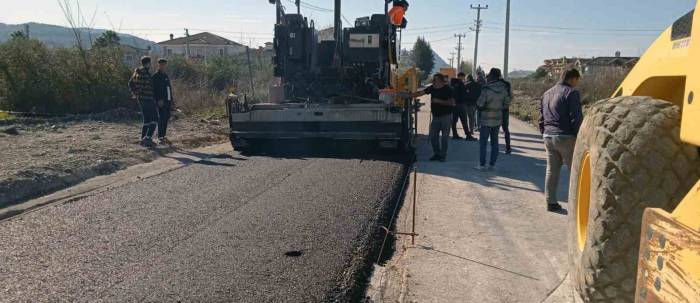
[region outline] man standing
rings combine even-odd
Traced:
[[[166,72],[168,61],[161,57],[158,61],[158,70],[153,76],[154,95],[158,108],[158,143],[164,145],[170,145],[172,144],[166,137],[167,128],[173,103],[173,99],[171,86],[169,78]]]
[[[558,202],[557,195],[558,184],[561,167],[565,163],[570,169],[577,135],[583,119],[582,108],[579,92],[574,89],[578,85],[581,75],[577,69],[568,69],[562,76],[562,81],[544,93],[541,104],[540,112],[539,127],[543,137],[547,154],[547,165],[545,185],[545,192],[548,211],[556,212],[562,209]]]
[[[504,134],[505,143],[506,145],[505,154],[512,154],[511,141],[511,135],[509,129],[509,105],[503,109],[503,120],[502,127]],[[499,79],[506,85],[510,100],[511,98],[511,101],[513,97],[511,83],[506,81],[504,78]]]
[[[462,139],[459,135],[457,129],[457,124],[460,120],[466,137],[466,141],[474,141],[468,122],[467,103],[467,94],[465,82],[466,74],[461,72],[460,72],[457,78],[452,79],[450,84],[454,93],[455,105],[453,114],[452,129],[453,139],[457,140]]]
[[[481,89],[482,85],[474,80],[474,78],[470,75],[467,76],[466,91],[466,104],[467,114],[469,129],[470,136],[472,136],[477,129],[476,128],[477,123],[476,120],[476,114],[477,108],[476,104],[481,94]],[[472,140],[476,140],[475,138]],[[466,139],[469,140],[469,138]]]
[[[491,155],[488,170],[493,169],[497,161],[499,145],[498,140],[499,131],[503,121],[503,110],[510,105],[511,99],[506,84],[501,80],[501,73],[500,69],[492,68],[487,77],[487,83],[482,90],[481,95],[477,102],[477,106],[481,109],[480,151],[480,165],[476,168],[481,171],[486,171],[486,165],[487,143],[490,138],[491,146]]]
[[[453,109],[455,105],[454,93],[448,84],[445,76],[438,73],[433,76],[433,84],[425,89],[416,93],[412,94],[413,99],[427,94],[431,94],[431,110],[433,118],[430,127],[429,134],[433,149],[434,154],[429,161],[436,161],[445,162],[447,152],[451,126]]]
[[[151,147],[155,146],[152,137],[158,124],[157,120],[158,116],[156,104],[154,98],[152,78],[149,69],[151,65],[151,58],[147,56],[141,57],[141,66],[137,68],[128,83],[133,96],[139,104],[141,108],[143,117],[143,123],[141,135],[141,145],[147,147]]]

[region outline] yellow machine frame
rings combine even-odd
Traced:
[[[639,255],[636,302],[700,302],[700,181],[693,188],[671,214],[659,209],[647,209],[644,214]],[[695,98],[695,94],[700,92],[700,39],[692,42],[694,34],[700,37],[700,1],[695,10],[662,33],[644,55],[615,92],[614,96],[649,96],[671,102],[682,108],[681,139],[686,142],[700,147],[700,98]],[[692,20],[692,27],[688,27],[688,21]]]

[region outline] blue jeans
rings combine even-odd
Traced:
[[[500,127],[495,127],[481,126],[480,131],[480,137],[479,141],[480,145],[480,165],[485,167],[486,163],[487,143],[490,137],[491,145],[491,153],[489,165],[494,166],[496,163],[499,151],[499,144],[498,139]]]

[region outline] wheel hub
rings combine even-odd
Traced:
[[[587,234],[589,210],[590,206],[591,178],[590,153],[586,152],[583,157],[580,166],[580,172],[578,178],[577,205],[577,209],[576,214],[578,247],[580,251],[583,251],[585,245]]]

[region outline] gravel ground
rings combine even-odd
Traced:
[[[138,145],[141,125],[138,113],[123,109],[91,116],[80,116],[57,118],[21,118],[0,121],[0,130],[16,129],[17,134],[12,135],[0,131],[0,197],[0,208],[33,197],[70,186],[93,176],[107,174],[131,165],[151,161],[162,153],[169,152],[168,148],[149,150]],[[191,118],[180,118],[174,120],[169,128],[169,137],[176,147],[188,148],[209,145],[227,140],[225,123],[207,121]]]
[[[391,208],[404,171],[402,160],[393,160],[383,156],[359,159],[306,155],[245,156],[235,153],[216,157],[211,161],[197,163],[157,176],[65,203],[51,205],[0,222],[0,302],[101,302],[305,302],[350,301],[367,265],[368,258],[377,245],[378,225],[387,209]]]

